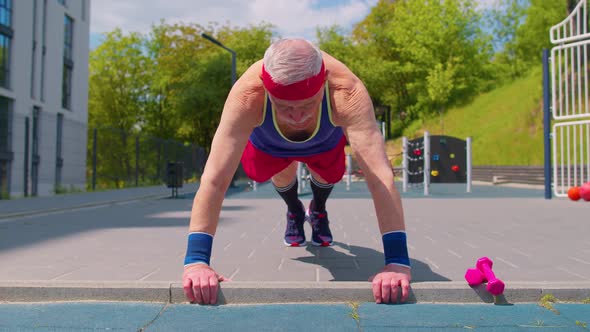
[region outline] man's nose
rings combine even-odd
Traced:
[[[304,117],[305,113],[303,110],[295,109],[294,109],[289,113],[291,114],[291,118],[295,121],[299,121]]]

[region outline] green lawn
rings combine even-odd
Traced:
[[[479,96],[466,106],[449,109],[444,116],[444,134],[464,139],[468,136],[472,137],[473,147],[473,165],[543,165],[543,116],[542,93],[542,75],[541,68],[536,68],[527,76],[504,86]],[[429,119],[413,123],[410,127],[405,130],[404,135],[411,139],[422,136],[424,130],[428,130],[431,135],[442,135],[441,118],[437,115]],[[388,155],[396,155],[401,149],[401,138],[388,141]],[[401,157],[394,160],[395,164],[401,164]]]

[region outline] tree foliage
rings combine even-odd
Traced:
[[[231,87],[231,53],[201,37],[202,33],[206,32],[237,53],[237,70],[238,76],[263,55],[272,35],[271,26],[266,24],[244,28],[218,27],[213,25],[206,28],[196,24],[166,24],[163,20],[159,25],[155,25],[147,36],[132,32],[125,36],[119,29],[107,34],[103,43],[90,54],[90,127],[107,126],[126,131],[141,131],[158,137],[175,139],[192,143],[208,148],[218,124],[223,105]]]
[[[573,9],[571,0],[556,0],[552,1],[534,0],[500,0],[495,8],[487,12],[488,22],[493,32],[495,45],[499,49],[492,61],[496,73],[495,78],[499,84],[526,75],[532,67],[537,66],[541,63],[542,50],[551,48],[549,33],[550,28],[567,17],[569,9]]]
[[[565,18],[575,4],[572,0],[501,0],[492,10],[481,10],[473,0],[379,0],[365,18],[348,34],[338,25],[317,30],[317,41],[320,48],[338,58],[363,80],[375,104],[390,106],[393,111],[394,136],[411,122],[452,106],[466,103],[480,93],[523,75],[531,68],[540,64],[541,49],[549,47],[549,28]],[[154,136],[189,142],[208,148],[215,132],[226,97],[231,87],[231,54],[200,36],[204,31],[237,53],[237,70],[238,76],[263,55],[273,36],[273,26],[266,24],[237,28],[213,23],[206,27],[190,23],[168,24],[163,20],[146,35],[131,32],[124,34],[119,28],[105,35],[104,42],[90,53],[90,127],[105,126],[128,132],[143,132]]]
[[[105,128],[112,134],[101,137],[101,145],[109,148],[100,151],[101,164],[97,166],[102,174],[110,174],[115,183],[122,181],[122,174],[129,174],[134,166],[135,153],[133,153],[134,142],[133,133],[137,131],[137,126],[141,121],[146,103],[144,97],[147,93],[149,72],[144,69],[151,66],[151,61],[143,52],[143,41],[140,35],[136,33],[124,35],[120,29],[116,29],[106,35],[103,43],[90,54],[89,73],[89,129],[99,128]],[[92,143],[89,139],[89,150]]]
[[[549,36],[549,28],[565,19],[568,14],[567,4],[567,0],[556,1],[530,0],[530,4],[526,11],[526,17],[523,25],[519,27],[516,33],[515,43],[516,43],[520,58],[528,64],[533,64],[540,63],[543,49],[552,47]]]
[[[480,28],[480,17],[471,0],[437,0],[417,1],[405,0],[393,1],[381,0],[372,9],[368,16],[355,27],[350,39],[343,38],[331,30],[324,30],[319,32],[321,47],[328,50],[336,50],[351,66],[366,84],[375,103],[391,106],[398,117],[413,120],[437,111],[439,107],[462,102],[484,89],[491,76],[487,65],[491,57],[491,44],[489,38]],[[355,51],[340,47],[340,41],[353,46]]]

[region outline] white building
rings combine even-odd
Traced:
[[[90,0],[0,0],[0,193],[4,196],[19,197],[25,195],[51,195],[58,189],[84,188],[86,180],[86,159],[88,100],[88,76]]]

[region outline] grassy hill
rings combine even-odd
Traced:
[[[542,73],[541,68],[536,68],[527,76],[477,97],[469,104],[461,107],[449,109],[444,115],[444,135],[452,136],[464,139],[468,136],[472,137],[473,159],[473,165],[543,165],[543,116],[542,93]],[[429,119],[421,120],[413,123],[404,131],[404,135],[410,139],[421,137],[426,129],[432,135],[442,135],[441,117],[436,115]],[[388,156],[395,156],[401,152],[401,137],[387,142]],[[396,165],[401,164],[401,157],[395,157],[391,162]]]

